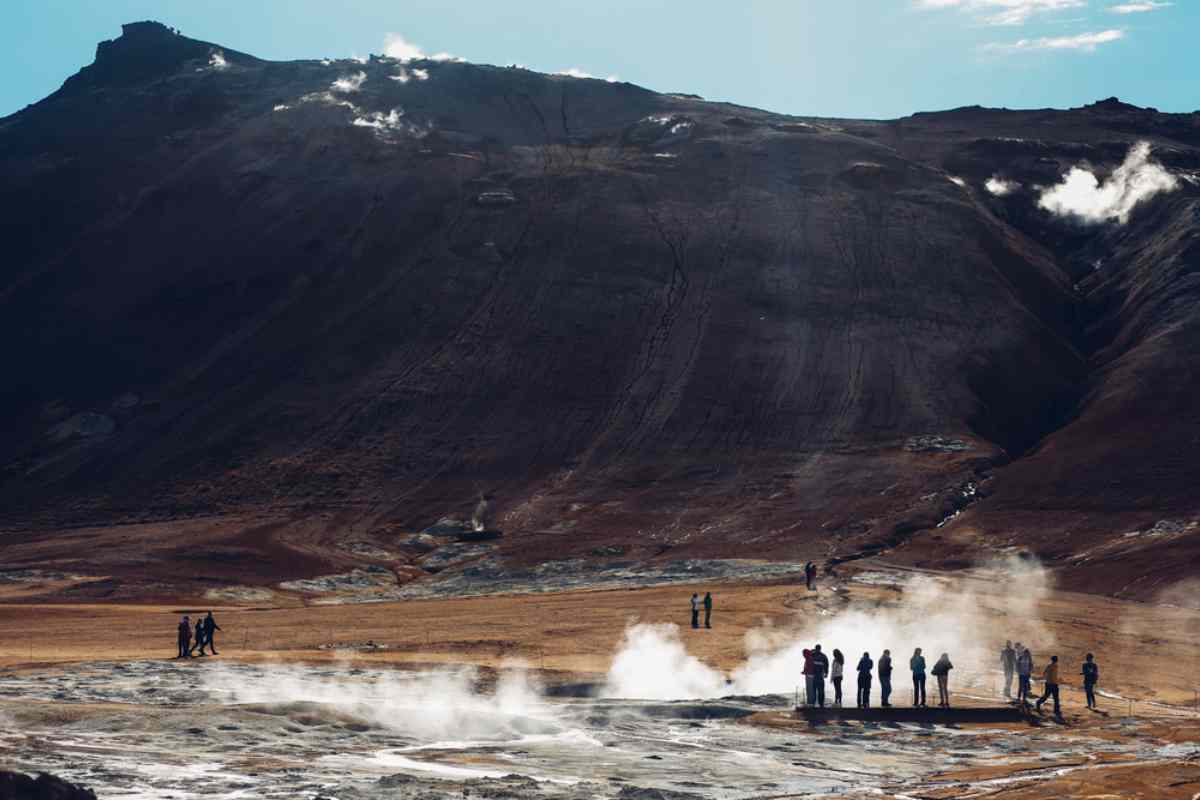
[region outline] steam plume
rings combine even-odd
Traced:
[[[1049,574],[1038,565],[1012,558],[992,563],[977,573],[977,578],[950,578],[919,575],[902,582],[896,602],[854,605],[835,612],[810,608],[786,628],[765,627],[750,631],[746,637],[747,660],[727,676],[688,653],[675,625],[631,625],[610,667],[603,693],[607,696],[652,699],[703,699],[738,694],[790,694],[802,680],[803,650],[819,643],[828,657],[839,647],[846,657],[846,673],[852,680],[854,665],[864,651],[877,658],[884,648],[890,649],[899,675],[903,676],[914,647],[921,647],[930,662],[946,651],[957,666],[956,685],[962,686],[967,672],[991,669],[998,663],[996,656],[1005,639],[1020,640],[1038,653],[1053,644],[1053,637],[1039,620],[1037,606],[1050,590]],[[1001,608],[992,609],[998,599]]]
[[[1073,167],[1060,184],[1044,191],[1039,200],[1040,207],[1058,216],[1073,218],[1087,224],[1101,224],[1114,219],[1124,225],[1136,206],[1160,193],[1175,191],[1179,186],[1179,180],[1160,164],[1151,160],[1151,144],[1143,141],[1131,147],[1122,165],[1106,180],[1101,182],[1092,171],[1080,166]]]

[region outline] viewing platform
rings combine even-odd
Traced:
[[[1020,722],[1027,720],[1027,712],[1014,705],[980,706],[968,706],[944,708],[934,707],[917,708],[910,706],[895,705],[890,707],[873,706],[868,708],[848,707],[823,707],[797,706],[794,710],[795,717],[819,724],[838,721],[929,723],[943,724],[966,723],[972,724],[987,723]]]

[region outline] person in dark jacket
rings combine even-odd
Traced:
[[[872,679],[871,674],[874,664],[868,652],[864,652],[857,666],[858,678],[858,700],[857,704],[859,708],[868,708],[869,704]]]
[[[815,581],[817,569],[813,562],[810,561],[805,564],[804,571],[806,580],[807,590],[815,590]]]
[[[922,654],[921,648],[916,648],[910,662],[910,668],[913,680],[913,707],[926,707],[926,662]]]
[[[199,649],[199,655],[203,656],[207,654],[204,651],[205,641],[203,619],[198,618],[195,625],[195,632],[194,637],[193,650],[197,648]]]
[[[822,652],[821,645],[818,644],[813,648],[812,657],[815,669],[814,674],[815,699],[818,706],[824,707],[825,703],[825,678],[829,671],[829,661],[827,656]]]
[[[1087,699],[1087,707],[1093,710],[1097,709],[1095,694],[1095,687],[1098,682],[1099,674],[1098,664],[1094,661],[1094,654],[1088,653],[1081,672],[1085,691]]]
[[[705,628],[711,629],[711,617],[713,606],[713,601],[711,592],[706,592],[703,602],[705,615],[704,624]]]
[[[701,605],[699,597],[697,593],[693,593],[690,603],[691,605],[691,626],[694,630],[699,628],[699,613]]]
[[[833,652],[833,659],[831,675],[832,682],[835,690],[835,697],[834,706],[841,707],[843,703],[843,696],[842,687],[845,661],[844,656],[840,650],[835,648]]]
[[[948,685],[948,679],[949,673],[953,668],[947,653],[943,653],[930,672],[937,678],[939,694],[939,705],[943,708],[950,708]]]
[[[1006,641],[1005,647],[1001,650],[1000,660],[1004,675],[1004,697],[1011,700],[1012,694],[1012,685],[1016,667],[1017,654],[1014,649],[1011,641]]]
[[[885,649],[881,657],[878,662],[877,669],[880,684],[881,700],[881,705],[886,708],[891,706],[889,700],[892,689],[891,681],[892,669],[892,660],[890,654],[890,650]]]
[[[1028,705],[1031,695],[1031,677],[1033,669],[1033,657],[1030,649],[1017,643],[1017,648],[1018,704]]]
[[[190,657],[192,629],[188,615],[184,615],[178,626],[178,635],[177,639],[178,649],[178,654],[176,658],[181,658]]]
[[[203,627],[205,639],[208,647],[212,655],[218,654],[215,648],[214,632],[222,629],[215,622],[211,609],[207,614],[203,621]]]

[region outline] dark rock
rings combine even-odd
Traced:
[[[54,776],[43,773],[34,778],[23,774],[0,770],[0,800],[96,800],[96,795],[90,790],[67,782]]]

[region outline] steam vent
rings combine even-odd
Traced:
[[[0,798],[653,800],[1200,798],[1200,493],[1200,115],[1179,76],[1193,74],[1200,8],[1188,3],[1063,0],[878,0],[870,15],[833,3],[660,5],[472,4],[454,11],[362,1],[346,12],[298,4],[272,16],[201,3],[176,20],[126,22],[109,3],[74,9],[69,26],[37,3],[6,11],[20,34],[0,94],[0,608]]]

